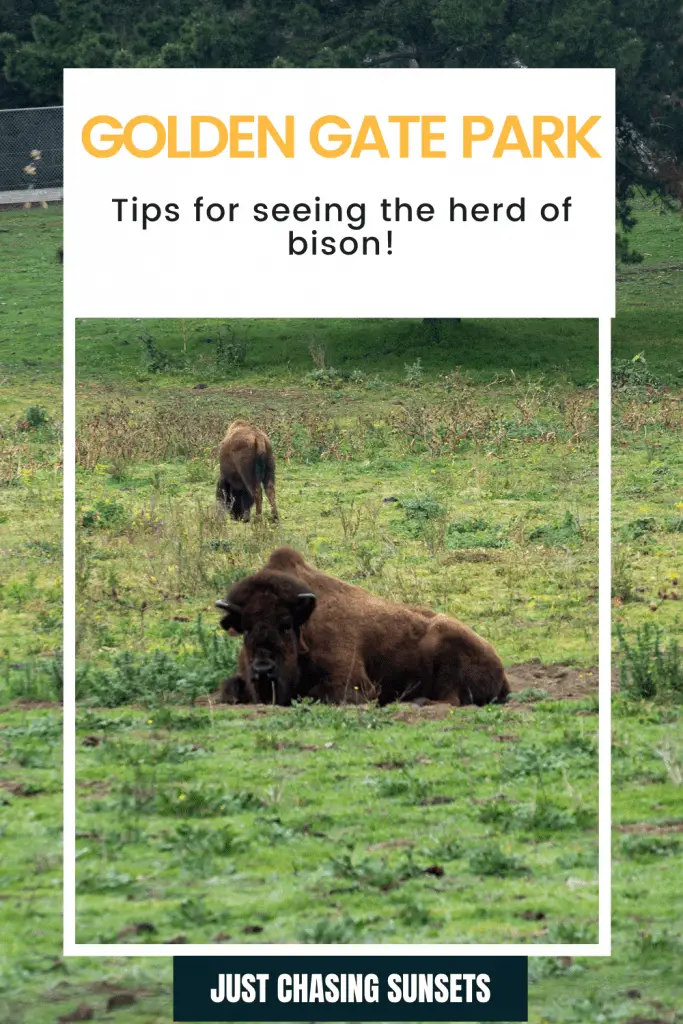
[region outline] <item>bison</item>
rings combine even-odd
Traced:
[[[380,704],[417,699],[459,705],[504,702],[510,690],[502,663],[491,645],[458,620],[418,606],[407,606],[379,597],[334,578],[306,563],[297,551],[284,546],[274,551],[264,569],[237,582],[217,607],[225,613],[221,626],[244,636],[236,674],[222,684],[222,699],[228,702],[276,703],[287,707],[296,698],[309,697],[336,704],[377,700]]]
[[[270,440],[264,432],[243,420],[235,420],[228,429],[219,451],[220,474],[215,495],[220,508],[229,511],[235,520],[249,521],[252,505],[256,506],[256,514],[260,516],[262,509],[262,486],[265,490],[274,520],[278,518],[275,491],[275,462]]]

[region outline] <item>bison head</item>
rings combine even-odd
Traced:
[[[299,580],[278,572],[264,571],[238,582],[224,600],[216,601],[216,606],[227,613],[220,623],[225,630],[234,630],[244,637],[243,659],[246,663],[249,680],[263,702],[288,706],[296,692],[299,676],[300,630],[315,609],[316,597]]]

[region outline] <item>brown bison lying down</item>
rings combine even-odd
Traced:
[[[216,603],[226,614],[220,623],[224,629],[242,634],[244,641],[239,657],[238,674],[223,682],[222,698],[229,702],[259,702],[289,705],[294,698],[307,696],[331,703],[358,702],[376,699],[382,704],[419,698],[458,705],[503,702],[510,691],[503,666],[492,646],[456,619],[418,607],[397,604],[335,579],[307,564],[298,552],[284,546],[273,552],[265,569],[234,584],[226,599]]]
[[[251,508],[255,503],[257,516],[262,512],[262,485],[265,490],[271,507],[273,519],[278,517],[275,493],[275,463],[270,441],[264,432],[243,420],[236,420],[229,426],[219,452],[220,473],[216,493],[216,497],[220,507],[229,511],[235,520],[249,521]]]

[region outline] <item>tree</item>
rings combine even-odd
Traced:
[[[277,0],[168,0],[163,4],[149,0],[0,0],[1,27],[0,54],[4,70],[0,91],[0,100],[10,95],[29,105],[60,103],[62,67],[558,67],[615,67],[617,71],[617,217],[624,233],[632,226],[630,199],[636,186],[665,195],[680,186],[683,157],[683,5],[680,0],[371,0],[361,5],[350,0],[318,0],[290,5]]]

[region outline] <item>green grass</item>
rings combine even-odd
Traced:
[[[571,1024],[593,1024],[596,1019],[611,1021],[670,1019],[679,1003],[679,970],[681,943],[681,909],[677,879],[677,841],[680,818],[680,789],[683,766],[683,733],[679,708],[674,703],[628,702],[618,698],[615,705],[614,792],[614,956],[608,960],[578,960],[568,967],[549,959],[531,961],[530,1020],[537,1024],[550,1021]],[[0,717],[0,754],[4,776],[13,786],[4,791],[5,804],[0,809],[5,829],[3,872],[4,956],[0,987],[10,1020],[46,1024],[83,1003],[92,1006],[96,1017],[105,1013],[110,992],[134,993],[137,1002],[116,1011],[116,1020],[150,1024],[170,1019],[170,962],[166,960],[61,960],[61,903],[59,861],[59,710],[9,704]],[[31,664],[30,694],[54,694],[55,678],[50,669],[51,654],[59,645],[59,625],[37,638],[33,624],[40,611],[58,614],[58,595],[51,591],[48,608],[42,607],[44,583],[59,581],[59,566],[46,563],[45,544],[59,543],[60,493],[57,449],[46,433],[50,427],[14,433],[28,406],[45,406],[57,428],[59,419],[60,272],[54,257],[60,230],[59,211],[30,210],[3,215],[0,226],[10,247],[0,244],[0,279],[5,285],[0,298],[0,360],[4,376],[11,376],[12,386],[0,390],[4,465],[17,465],[12,449],[21,447],[21,468],[28,469],[17,486],[2,491],[3,512],[10,512],[2,526],[3,555],[10,566],[9,582],[25,584],[30,573],[36,574],[33,586],[21,598],[24,606],[3,610],[3,641],[10,653],[6,663],[21,666],[11,670],[8,684],[12,693],[20,693],[26,679],[26,664]],[[674,528],[680,517],[680,464],[673,438],[677,408],[680,335],[681,275],[668,268],[678,263],[680,219],[643,209],[635,243],[651,254],[640,267],[625,268],[624,274],[653,267],[655,274],[639,274],[618,283],[619,316],[615,324],[615,356],[627,360],[643,350],[650,372],[675,389],[670,393],[642,388],[620,395],[615,434],[615,501],[617,538],[622,557],[616,578],[627,597],[621,605],[617,599],[616,615],[630,642],[648,622],[661,623],[666,639],[681,628],[676,598],[659,596],[676,589],[675,574],[681,567],[681,534]],[[360,362],[367,349],[368,327],[328,353],[328,364],[348,374],[358,366],[369,376],[379,373],[395,389],[403,388],[404,366],[421,356],[425,389],[435,389],[444,362],[450,372],[459,363],[481,387],[514,368],[518,378],[528,372],[567,393],[592,381],[595,373],[588,358],[592,325],[575,325],[571,338],[579,342],[576,355],[549,351],[525,353],[522,329],[506,358],[502,324],[475,323],[447,327],[444,351],[428,356],[422,339],[414,345],[397,322],[391,338],[404,347],[392,353],[379,352],[376,364]],[[136,744],[144,741],[146,750],[174,757],[190,737],[211,749],[213,735],[221,735],[229,719],[215,714],[213,726],[176,729],[176,718],[209,715],[205,706],[160,708],[158,698],[151,716],[143,709],[80,710],[81,734],[107,738],[94,747],[78,745],[80,759],[91,759],[103,778],[104,751],[109,744],[122,743],[128,772]],[[524,863],[529,843],[520,850],[521,824],[528,827],[532,803],[526,781],[513,780],[515,811],[512,832],[504,832],[500,824],[507,813],[494,800],[483,814],[498,821],[481,821],[468,805],[462,818],[471,837],[477,829],[477,847],[485,851],[484,865],[499,871],[501,864],[510,873],[501,879],[482,873],[482,884],[522,885],[529,883],[524,874],[515,874],[519,857]],[[155,837],[168,830],[169,836],[160,841],[171,848],[162,852],[170,865],[184,844],[196,837],[200,856],[214,858],[220,869],[246,855],[231,838],[234,833],[249,832],[250,823],[261,811],[237,810],[216,821],[209,818],[154,814]],[[215,359],[205,358],[206,377],[201,380],[181,369],[145,381],[146,368],[141,366],[141,345],[131,338],[130,366],[134,374],[140,374],[139,395],[154,391],[157,404],[174,401],[178,394],[196,383],[251,385],[274,370],[283,341],[274,342],[268,365],[252,366],[249,346],[244,370],[221,383],[208,374]],[[413,929],[433,927],[435,910],[424,905],[423,887],[430,878],[432,885],[472,883],[469,850],[465,857],[449,862],[443,859],[444,876],[414,875],[383,895],[393,902],[410,893],[412,901],[406,900],[405,919]],[[132,923],[162,925],[159,932],[127,932],[128,941],[174,937],[197,927],[203,912],[201,903],[185,905],[171,898],[156,921],[134,913],[121,927]],[[335,868],[345,886],[382,880],[382,871],[393,871],[400,858],[400,848],[388,852],[355,850],[351,860],[341,858]],[[314,751],[271,748],[263,736],[283,713],[274,711],[257,722],[259,729],[240,728],[240,743],[256,743],[256,735],[262,736],[259,752],[271,765],[284,763],[295,769],[309,760],[309,772],[318,757],[329,759],[335,747]],[[405,783],[403,769],[376,769],[371,762],[377,744],[425,735],[430,746],[438,736],[438,730],[396,722],[369,731],[368,775]],[[274,847],[289,850],[315,847],[319,857],[329,841],[291,828],[304,817],[306,809],[290,806],[287,786],[281,799],[286,815],[275,809],[271,818],[280,817],[284,828]],[[560,726],[571,704],[547,700],[522,706],[537,709],[524,712],[519,704],[498,712],[525,723],[525,715],[545,724],[547,732],[534,725],[535,737],[548,740]],[[249,790],[264,801],[270,796],[256,779],[250,786],[223,778],[208,777],[211,763],[218,750],[193,751],[187,765],[208,776],[201,783],[220,799],[239,790]],[[486,723],[492,709],[466,713],[467,725],[456,727],[460,742],[471,744],[477,738],[501,760],[520,745],[495,741]],[[463,521],[478,521],[481,509],[463,514],[456,498],[429,487],[437,504],[447,508],[450,539],[457,538],[451,555],[462,553],[457,546]],[[312,366],[309,348],[310,334],[302,334],[293,365],[279,380],[283,388],[302,389],[308,396],[310,387],[301,380]],[[589,859],[580,851],[572,865],[570,852],[561,866],[555,858],[555,868],[564,872],[567,893],[585,895],[583,883],[591,874]],[[533,930],[555,927],[558,939],[571,942],[580,936],[571,924],[562,927],[555,916],[534,921],[511,919],[497,924]],[[91,411],[106,403],[105,387],[97,386],[95,371],[81,374],[81,405]],[[479,549],[483,555],[506,555],[510,547],[486,546],[500,539],[499,529],[464,531],[487,543]],[[109,460],[95,490],[86,496],[85,511],[114,487]],[[78,839],[82,846],[90,842],[94,848],[83,859],[84,870],[101,859],[109,837],[102,838],[94,826],[95,839]],[[420,768],[434,785],[441,786],[452,761],[436,759]],[[435,804],[424,808],[443,831],[452,824],[450,805]],[[319,925],[321,941],[335,941],[353,912],[336,921]],[[487,354],[485,359],[458,344],[463,327],[478,337]],[[426,544],[426,538],[410,536],[416,524],[405,504],[402,545]],[[484,778],[488,768],[474,759],[479,788],[486,791],[500,766],[491,762],[491,779]],[[383,797],[385,805],[391,802],[412,814],[407,790]],[[344,729],[338,739],[345,764],[357,754]],[[566,521],[562,510],[538,524],[562,532]],[[590,730],[594,714],[570,719],[568,728]],[[154,481],[138,482],[122,504],[135,506],[135,491],[153,489]],[[318,734],[340,732],[329,722],[312,730],[313,745],[320,745]],[[320,458],[307,467],[316,473],[330,470]],[[228,824],[227,838],[203,833]],[[174,460],[160,476],[162,488],[168,485]],[[103,791],[90,799],[106,803],[115,794]],[[182,356],[182,334],[176,322],[177,352]],[[470,576],[470,567],[488,564],[464,562],[462,576]],[[231,928],[207,922],[214,935]],[[555,914],[563,900],[559,890],[553,894]],[[162,763],[163,786],[174,783]],[[399,523],[402,514],[394,507],[387,516]],[[189,481],[181,483],[182,503],[186,502]],[[341,401],[348,397],[351,381],[343,383]],[[93,652],[105,668],[108,652]],[[545,481],[547,464],[539,466],[538,481]],[[534,737],[523,732],[520,741],[526,748]],[[265,933],[250,933],[240,939],[256,941]],[[175,623],[174,629],[195,629],[192,623]],[[500,734],[514,734],[506,719]],[[303,724],[296,726],[297,738],[308,733]],[[249,394],[241,394],[237,405],[250,402]],[[532,844],[534,856],[547,840]],[[154,713],[168,715],[166,721],[154,721]],[[103,809],[104,832],[111,810]],[[327,404],[334,398],[324,390],[320,393]],[[581,844],[585,832],[570,832]],[[549,324],[534,323],[531,328],[547,330]],[[134,643],[140,643],[140,630],[137,622]],[[127,814],[134,817],[135,794]],[[567,830],[561,829],[562,843],[567,843]],[[113,375],[104,382],[107,387],[116,382]],[[422,500],[424,495],[409,496],[408,501]],[[39,306],[36,300],[36,281],[41,296]],[[161,630],[160,624],[150,627],[153,634]],[[442,455],[430,455],[430,461],[443,459]],[[116,851],[116,836],[111,837],[112,848]],[[111,788],[116,790],[122,782],[117,779]],[[353,891],[342,898],[353,901]],[[536,911],[535,901],[529,901],[531,911]],[[133,463],[133,481],[139,471]],[[378,865],[384,857],[389,868]],[[210,463],[209,451],[201,457]],[[119,926],[114,914],[111,927]],[[369,387],[371,402],[377,397]],[[577,549],[567,546],[573,557]],[[314,326],[307,320],[301,327]],[[161,809],[169,810],[170,800]],[[341,360],[346,351],[351,358]],[[152,764],[142,770],[152,772]]]
[[[190,941],[242,941],[287,942],[342,941],[544,941],[547,928],[574,928],[589,939],[596,931],[595,709],[589,701],[586,717],[575,718],[577,710],[539,703],[532,714],[491,709],[449,715],[438,723],[418,713],[304,706],[264,713],[218,709],[82,712],[79,734],[79,799],[78,928],[81,941],[168,941],[180,932]],[[578,892],[566,887],[568,857],[581,884]],[[531,907],[544,911],[548,924],[543,928],[523,913]],[[141,935],[128,928],[141,919],[155,926]],[[571,790],[563,782],[564,772],[572,778]]]

